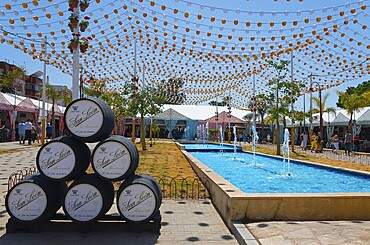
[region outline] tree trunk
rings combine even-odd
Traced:
[[[278,87],[277,85],[276,92],[276,136],[275,134],[276,142],[276,146],[277,144],[276,151],[276,155],[280,155],[281,150],[280,143],[280,132],[279,119],[279,115],[278,111],[279,105],[278,91]]]
[[[55,128],[56,130],[55,125],[55,105],[54,107],[55,103],[55,101],[53,98],[52,103],[53,103],[52,106],[52,139],[56,138],[55,137]]]
[[[132,141],[135,145],[135,117],[133,117],[132,120],[132,130],[131,135],[132,133],[131,139],[132,137]]]
[[[146,147],[145,136],[144,121],[144,116],[145,115],[141,114],[140,132],[140,140],[142,144],[142,149],[143,151],[148,149]]]

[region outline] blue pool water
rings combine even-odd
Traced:
[[[220,144],[194,144],[188,143],[190,144],[182,144],[184,145],[186,150],[190,152],[193,151],[222,151],[234,151],[234,147],[229,145],[224,145],[220,146]],[[237,146],[236,147],[237,151],[241,151],[241,147]]]
[[[287,175],[287,163],[278,159],[262,156],[255,155],[255,162],[252,154],[240,152],[235,153],[231,152],[226,152],[222,153],[216,152],[188,152],[198,159],[236,187],[247,193],[327,193],[350,192],[370,192],[370,175],[360,174],[339,170],[291,161],[290,168],[290,176]]]

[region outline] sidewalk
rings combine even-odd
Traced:
[[[238,225],[239,234],[232,235],[209,200],[174,200],[164,199],[161,208],[162,221],[161,234],[153,234],[149,232],[128,232],[123,230],[119,232],[104,232],[88,233],[55,231],[57,232],[23,233],[7,234],[5,227],[8,217],[3,198],[7,191],[7,180],[9,175],[17,170],[34,166],[38,147],[27,147],[22,151],[6,154],[0,154],[0,190],[1,194],[0,211],[0,244],[36,244],[41,245],[56,244],[84,244],[89,245],[94,244],[188,244],[192,243],[201,244],[239,244],[257,244],[270,245],[303,244],[370,244],[370,221],[304,221],[300,222],[284,221],[257,222]],[[2,143],[0,147],[10,149],[17,146],[11,144],[7,146]]]
[[[17,143],[0,143],[0,149],[22,149],[24,150],[6,154],[0,154],[0,190],[1,194],[0,211],[0,244],[36,244],[41,245],[56,244],[84,244],[89,245],[94,244],[186,244],[190,243],[203,244],[238,244],[238,242],[228,229],[209,200],[174,200],[164,199],[160,209],[162,220],[160,234],[154,234],[150,232],[130,232],[123,230],[119,232],[115,232],[111,231],[107,232],[83,233],[78,231],[74,232],[64,232],[59,230],[54,232],[26,233],[6,233],[5,226],[9,217],[5,208],[5,196],[7,192],[7,184],[8,178],[11,173],[25,168],[34,167],[37,152],[39,147],[32,147],[20,145]],[[109,213],[117,212],[114,205]],[[70,223],[68,225],[74,225]]]

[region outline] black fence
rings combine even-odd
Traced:
[[[161,186],[163,198],[168,199],[206,199],[210,197],[208,190],[209,183],[206,179],[192,178],[175,177],[165,176],[160,177],[156,176],[152,176],[159,184]],[[33,167],[25,169],[16,171],[9,176],[8,181],[8,191],[21,180],[30,175],[37,173],[38,171],[36,167]]]

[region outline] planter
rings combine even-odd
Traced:
[[[77,0],[73,0],[69,1],[69,7],[73,8],[77,8],[78,6],[79,1]]]
[[[70,23],[68,25],[68,26],[70,29],[72,33],[74,30],[74,29]]]
[[[80,8],[81,12],[85,12],[85,11],[88,7],[89,5],[85,3],[80,3]]]
[[[83,32],[85,31],[88,26],[89,25],[84,24],[80,24],[80,31]]]
[[[73,27],[71,28],[76,28],[77,27],[79,22],[78,19],[69,19],[70,21],[70,25]]]
[[[80,43],[76,42],[71,42],[71,48],[72,50],[76,50],[78,48],[78,44]]]
[[[88,45],[80,45],[80,51],[83,53],[85,53],[88,47]]]

